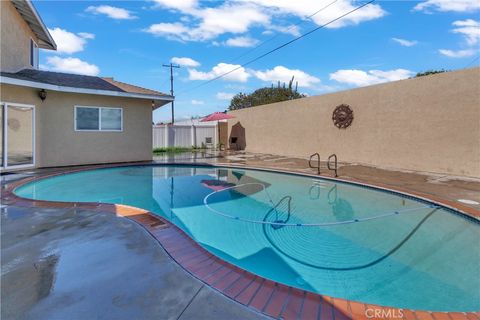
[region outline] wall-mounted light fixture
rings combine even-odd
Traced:
[[[46,99],[47,95],[47,92],[43,89],[39,91],[38,94],[39,98],[43,101],[42,102]]]

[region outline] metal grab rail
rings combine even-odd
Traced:
[[[270,209],[266,216],[270,215],[274,210],[275,212],[275,223],[281,223],[285,224],[289,222],[291,214],[291,205],[292,197],[288,195],[280,199],[276,205]],[[287,200],[287,218],[282,220],[279,219],[279,214],[277,210],[277,208],[285,201],[283,200]],[[279,229],[283,227],[285,225],[281,225],[275,224],[271,226],[275,229]]]
[[[320,174],[320,157],[319,153],[315,153],[311,155],[310,156],[309,161],[308,163],[310,168],[317,169],[317,174],[321,175]],[[318,158],[318,165],[316,167],[312,165],[312,158],[314,157],[317,156]]]
[[[337,158],[336,154],[333,154],[329,156],[327,162],[327,166],[328,170],[331,170],[335,172],[335,177],[338,177],[337,171],[338,169],[338,165]],[[334,167],[333,170],[331,166],[330,166],[332,157],[333,159],[334,157]]]

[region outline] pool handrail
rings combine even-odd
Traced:
[[[292,197],[289,195],[285,195],[287,196],[282,197],[269,211],[267,214],[268,216],[271,212],[275,211],[276,218],[275,221],[277,223],[286,223],[290,220],[291,210],[291,205]],[[287,200],[287,218],[283,220],[279,220],[278,217],[278,212],[277,208],[285,201],[283,200]],[[275,228],[276,229],[278,229],[284,227],[284,225],[277,224],[271,226]]]
[[[329,156],[327,162],[327,166],[328,170],[331,170],[335,172],[335,177],[338,177],[337,170],[338,172],[338,168],[337,155],[335,154],[333,154]],[[334,166],[333,168],[330,166],[332,157],[334,160]]]
[[[320,155],[319,153],[315,153],[311,155],[310,154],[309,162],[308,160],[309,167],[313,169],[317,169],[317,174],[320,175],[320,167],[321,163],[320,159]],[[312,163],[312,158],[314,157],[317,156],[318,158],[318,162],[317,166],[313,166]]]

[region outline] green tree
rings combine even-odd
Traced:
[[[447,72],[449,71],[444,69],[441,69],[437,70],[429,70],[422,72],[417,73],[415,76],[415,77],[419,77],[426,76],[434,74]]]
[[[238,93],[232,98],[230,103],[229,110],[233,110],[245,108],[250,106],[248,104],[249,102],[249,95],[248,95],[244,93]]]
[[[246,108],[260,105],[273,103],[283,101],[296,99],[305,97],[305,95],[298,93],[297,89],[298,87],[298,83],[295,84],[295,88],[293,88],[294,77],[292,77],[287,87],[285,83],[281,86],[279,81],[277,87],[274,86],[261,88],[256,90],[251,94],[239,93],[233,97],[230,103],[229,110],[234,110]]]

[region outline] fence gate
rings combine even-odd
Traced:
[[[204,125],[200,126],[190,125],[153,125],[153,148],[180,147],[193,147],[191,146],[199,147],[204,146],[212,148],[218,145],[218,130],[216,125]]]

